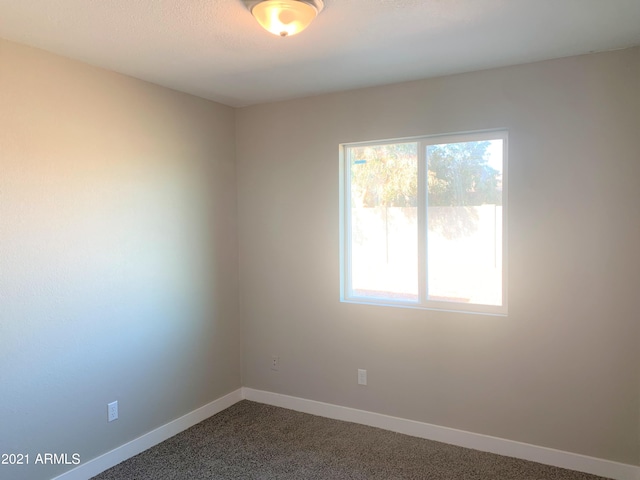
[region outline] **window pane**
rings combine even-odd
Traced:
[[[496,140],[429,145],[426,152],[428,168],[427,192],[427,249],[428,281],[427,285],[428,299],[434,301],[446,301],[492,305],[502,305],[502,195],[503,139]]]
[[[351,245],[351,284],[353,296],[418,301],[418,238],[417,215],[417,143],[399,143],[397,144],[350,147],[347,154],[350,163]]]

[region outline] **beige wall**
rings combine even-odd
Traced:
[[[638,139],[640,135],[640,48],[322,96],[240,109],[236,118],[238,175],[241,314],[243,325],[243,382],[245,386],[466,430],[632,464],[639,464],[639,329],[637,299],[640,282],[640,204]],[[338,144],[348,142],[506,127],[509,131],[509,316],[499,317],[345,304],[339,301]],[[368,369],[368,387],[357,386],[356,368]],[[270,355],[280,355],[280,370],[270,371]]]
[[[50,453],[80,453],[83,463],[240,387],[237,260],[234,109],[0,40],[0,452]],[[70,467],[2,467],[0,477],[16,479],[46,479]],[[106,424],[106,403],[119,400],[120,420]]]
[[[639,465],[640,330],[635,299],[640,281],[640,204],[638,139],[640,135],[640,48],[322,96],[236,110],[8,42],[0,43],[0,451],[80,453],[83,463],[241,386],[240,341],[242,337],[242,385]],[[492,317],[339,303],[338,143],[489,128],[509,128],[509,317]],[[13,468],[10,479],[47,479],[69,467]],[[106,424],[106,402],[120,401],[120,421]],[[368,369],[368,387],[356,385],[356,368]],[[280,371],[270,371],[270,355],[280,355]]]

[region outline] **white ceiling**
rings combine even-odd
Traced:
[[[640,0],[325,0],[325,9],[308,29],[297,36],[280,38],[267,33],[255,21],[242,0],[0,0],[0,37],[33,46],[162,85],[233,106],[242,106],[353,88],[390,83],[632,46],[640,44]]]

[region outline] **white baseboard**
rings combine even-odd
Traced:
[[[532,461],[544,464],[592,474],[616,480],[640,480],[640,467],[524,443],[375,413],[311,400],[243,387],[228,394],[183,416],[54,478],[53,480],[86,480],[149,448],[154,446],[244,399],[334,419],[352,422],[418,437],[464,447]]]
[[[226,395],[156,429],[81,465],[53,479],[54,480],[86,480],[148,449],[233,405],[243,399],[242,389],[238,389]]]
[[[241,392],[244,399],[329,418],[367,425],[417,437],[487,452],[531,461],[600,476],[617,480],[640,480],[640,467],[524,443],[450,428],[390,416],[316,401],[243,387]]]

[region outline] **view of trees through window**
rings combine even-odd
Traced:
[[[452,302],[491,305],[502,305],[502,262],[503,138],[489,138],[475,141],[433,143],[426,141],[348,146],[350,209],[350,251],[351,295],[355,297],[380,298],[412,302]],[[422,208],[426,219],[425,241],[420,245],[418,213]],[[424,161],[424,196],[419,196],[418,163]],[[420,288],[426,293],[426,298],[420,299]]]

